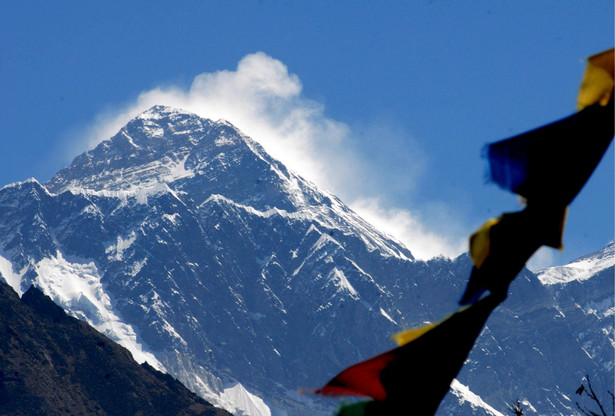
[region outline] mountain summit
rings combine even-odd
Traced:
[[[78,157],[43,186],[35,181],[4,187],[0,200],[22,208],[3,212],[3,250],[11,267],[6,273],[22,292],[34,281],[59,304],[117,340],[143,358],[153,354],[162,366],[211,402],[239,380],[267,398],[304,386],[316,385],[335,366],[364,356],[353,344],[334,335],[338,328],[349,325],[348,319],[363,322],[356,335],[384,339],[403,318],[389,294],[372,278],[393,265],[413,263],[412,254],[402,245],[390,239],[355,214],[334,196],[318,189],[268,156],[261,147],[226,121],[216,122],[168,107],[156,106],[135,118],[110,139]],[[320,350],[331,353],[326,357],[313,355]]]
[[[215,122],[190,113],[163,106],[154,106],[131,121],[112,138],[76,158],[70,166],[57,173],[45,186],[51,192],[57,194],[70,190],[78,193],[84,191],[118,191],[118,195],[146,197],[147,193],[177,192],[188,198],[188,203],[198,206],[211,198],[222,197],[236,204],[267,212],[272,209],[279,211],[328,221],[332,217],[339,217],[339,223],[326,226],[350,230],[354,227],[367,237],[370,248],[381,250],[389,255],[413,259],[412,255],[401,243],[394,243],[351,211],[332,194],[318,189],[312,184],[290,171],[283,165],[269,156],[257,142],[244,135],[231,124],[223,120]]]
[[[390,348],[388,338],[394,331],[438,320],[455,310],[471,267],[467,257],[416,261],[408,249],[368,224],[336,197],[295,174],[267,154],[260,145],[226,121],[213,121],[176,109],[156,106],[136,117],[111,138],[83,154],[44,185],[33,180],[0,189],[0,274],[21,295],[33,282],[63,308],[129,349],[135,357],[175,376],[200,396],[239,415],[326,415],[336,406],[330,400],[296,395],[297,388],[320,386],[342,368]],[[587,355],[579,338],[585,317],[579,315],[572,329],[554,297],[534,275],[526,270],[511,287],[511,296],[493,316],[442,407],[442,414],[468,415],[495,414],[513,400],[523,399],[541,414],[557,414],[574,406],[570,399],[582,374],[591,373],[597,385],[613,380],[598,361]],[[601,331],[595,331],[596,342],[603,343]]]

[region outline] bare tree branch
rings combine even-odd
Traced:
[[[589,393],[588,394],[591,399],[596,402],[599,407],[601,411],[603,416],[607,416],[605,411],[600,401],[596,395],[591,385],[590,378],[589,380],[589,375],[586,374],[585,378],[589,389]]]
[[[577,407],[584,415],[589,416],[600,416],[600,415],[590,410],[588,410],[584,408],[577,402],[574,403],[578,406]]]
[[[607,416],[605,411],[592,386],[588,375],[586,375],[582,381],[581,386],[577,389],[575,393],[581,396],[585,393],[589,398],[597,404],[600,409],[602,416]],[[577,402],[575,402],[578,408],[584,415],[589,416],[601,416],[601,415],[588,409],[583,407]],[[613,399],[614,407],[615,409],[615,398],[609,390],[608,392]],[[587,388],[583,382],[583,381],[587,382]]]

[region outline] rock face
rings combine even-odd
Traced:
[[[556,267],[542,271],[538,276],[539,280],[544,284],[548,292],[554,296],[557,307],[565,317],[583,349],[592,359],[598,367],[595,376],[603,371],[612,375],[615,369],[615,329],[613,325],[615,317],[614,291],[615,269],[615,243],[611,242],[605,249],[580,258],[566,266]]]
[[[297,387],[317,387],[346,366],[393,347],[387,337],[394,331],[440,319],[454,311],[470,271],[469,258],[416,261],[405,247],[368,224],[333,195],[302,179],[268,156],[259,145],[225,121],[216,122],[167,107],[154,107],[128,123],[118,134],[82,155],[43,186],[34,180],[0,189],[0,273],[20,294],[34,282],[61,307],[127,347],[137,359],[167,370],[200,395],[238,414],[325,415],[336,406],[332,401],[296,394]],[[588,356],[581,335],[593,322],[587,313],[570,322],[558,294],[527,270],[511,287],[511,297],[494,313],[453,389],[441,407],[441,414],[495,414],[506,411],[506,404],[522,398],[541,415],[574,413],[576,408],[570,399],[585,372],[596,373],[596,383],[612,384],[612,374],[602,368],[613,356],[605,355],[610,337],[599,329],[586,334],[599,347],[600,358]],[[605,281],[598,285],[605,294],[614,289]]]
[[[31,287],[20,300],[7,284],[0,282],[0,331],[2,338],[0,345],[0,415],[63,415],[67,414],[98,415],[203,415],[214,416],[230,415],[225,411],[214,407],[191,392],[170,375],[161,373],[147,364],[140,365],[135,362],[129,352],[83,322],[69,316],[38,289]]]

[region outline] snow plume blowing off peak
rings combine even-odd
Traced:
[[[130,120],[152,106],[161,105],[182,109],[213,120],[225,119],[261,144],[268,153],[302,176],[338,195],[360,214],[405,244],[417,258],[425,259],[440,255],[455,256],[466,250],[464,232],[451,234],[449,226],[446,236],[427,231],[421,220],[433,215],[431,209],[426,209],[418,215],[390,204],[387,196],[399,192],[399,184],[390,184],[392,173],[402,179],[405,187],[411,187],[419,181],[423,164],[420,149],[412,149],[402,154],[411,160],[405,160],[402,167],[383,166],[370,155],[357,150],[355,135],[349,125],[327,117],[323,105],[302,95],[302,84],[298,76],[289,72],[285,64],[261,52],[242,57],[234,71],[225,70],[197,75],[188,89],[172,85],[161,86],[141,93],[136,99],[120,108],[113,108],[99,114],[84,135],[87,139],[71,146],[71,152],[87,150],[115,133]],[[399,146],[393,145],[400,133],[379,123],[371,130],[377,133],[381,151],[391,153],[379,158],[380,162],[384,159],[399,158]],[[449,216],[446,222],[456,221]]]

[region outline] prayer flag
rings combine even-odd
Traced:
[[[482,329],[490,313],[503,300],[496,296],[488,296],[468,307],[462,309],[420,335],[409,343],[352,366],[341,372],[315,393],[334,396],[351,395],[370,396],[376,400],[351,405],[353,409],[341,408],[347,412],[361,408],[365,415],[406,414],[429,415],[434,414],[440,402],[447,392],[453,379],[457,375]],[[344,415],[354,413],[338,413]]]
[[[471,304],[480,298],[487,290],[491,293],[503,297],[507,296],[508,287],[512,281],[522,269],[527,261],[540,246],[545,245],[557,248],[561,246],[562,231],[567,211],[567,207],[551,206],[536,206],[528,205],[523,211],[512,213],[505,213],[496,220],[490,220],[474,234],[470,238],[470,254],[474,264],[467,287],[460,301],[462,305]]]
[[[614,85],[614,48],[589,57],[579,92],[577,103],[577,110],[581,110],[591,105],[598,103],[603,106],[607,105],[613,93]]]
[[[528,204],[544,203],[565,206],[571,202],[586,182],[599,162],[613,138],[614,130],[614,117],[613,100],[612,95],[609,103],[605,106],[594,104],[568,117],[518,136],[488,145],[486,154],[489,165],[489,178],[503,188],[524,197]]]

